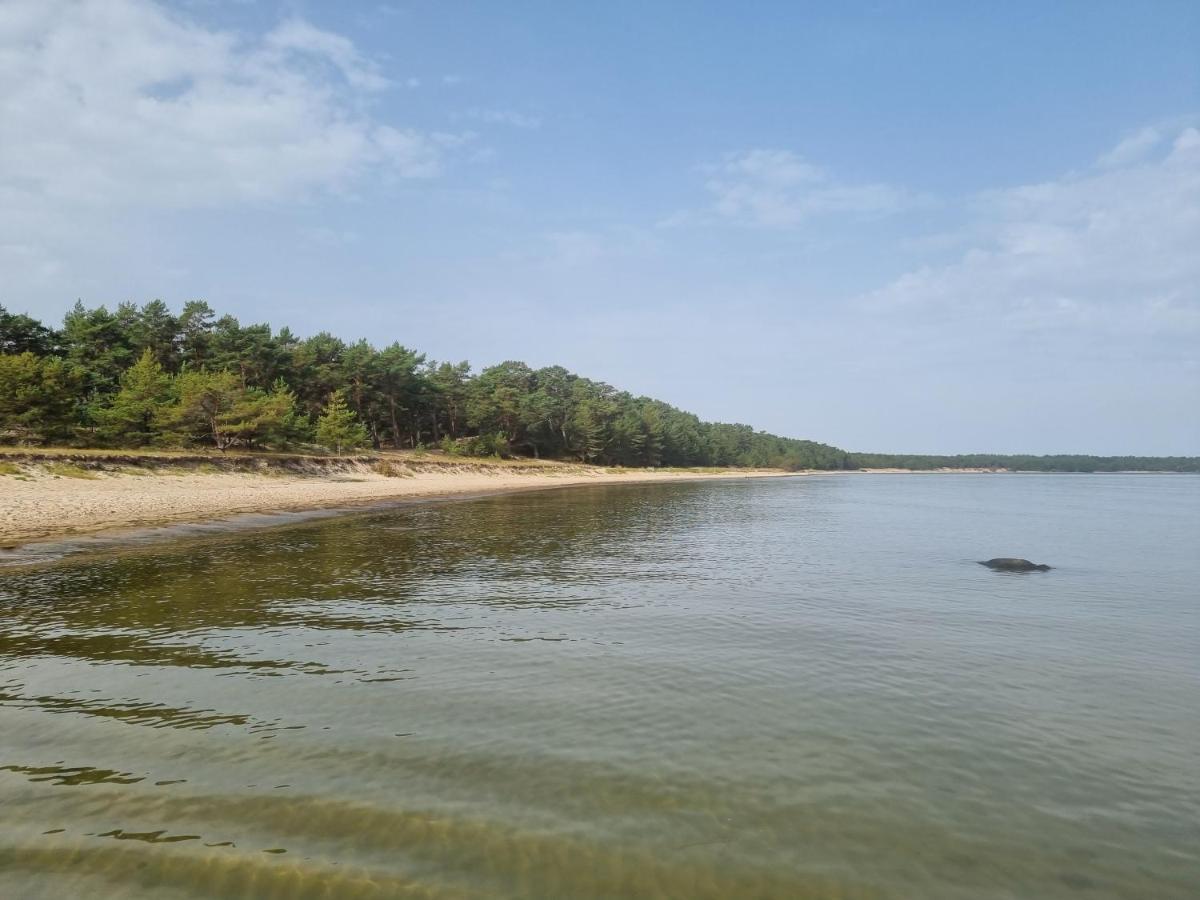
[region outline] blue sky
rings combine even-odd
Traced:
[[[1200,454],[1200,7],[1193,3],[1112,4],[318,3],[7,0],[0,12],[0,304],[56,321],[71,303],[203,299],[246,320],[414,346],[439,359],[556,364],[715,418],[862,450]]]

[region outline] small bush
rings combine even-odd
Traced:
[[[412,477],[413,473],[404,466],[393,461],[384,459],[376,461],[371,468],[375,472],[386,477]]]
[[[510,446],[505,436],[501,433],[480,435],[476,437],[460,438],[454,442],[447,438],[442,441],[442,449],[450,455],[456,456],[512,458],[513,454]]]

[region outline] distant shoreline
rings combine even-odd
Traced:
[[[532,460],[465,459],[410,453],[334,458],[293,455],[207,454],[33,450],[26,452],[0,452],[0,549],[8,551],[31,544],[171,526],[219,522],[241,516],[356,508],[380,503],[461,498],[582,485],[637,484],[720,479],[847,475],[1041,474],[985,468],[818,470],[789,471],[760,469],[626,469]]]

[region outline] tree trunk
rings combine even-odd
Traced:
[[[395,449],[402,449],[401,436],[398,423],[395,398],[393,394],[388,396],[389,404],[390,417],[393,435],[393,442]]]

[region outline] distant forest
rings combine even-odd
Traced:
[[[1154,457],[1120,456],[1104,457],[1084,455],[1018,455],[972,454],[944,456],[931,455],[852,453],[850,457],[854,468],[900,468],[925,471],[947,468],[1003,469],[1012,471],[1073,472],[1077,473],[1134,471],[1185,472],[1200,472],[1200,457]]]
[[[205,301],[188,302],[177,316],[160,300],[140,306],[125,302],[112,309],[76,304],[57,329],[0,307],[0,443],[103,447],[190,446],[283,450],[320,447],[342,453],[362,448],[439,448],[453,454],[545,457],[624,466],[720,466],[813,469],[984,467],[1054,471],[1170,470],[1200,471],[1200,459],[972,456],[941,457],[851,453],[826,444],[768,434],[740,424],[710,423],[661,401],[634,395],[555,366],[536,369],[512,360],[473,372],[467,362],[436,361],[396,342],[378,349],[365,339],[350,344],[326,332],[303,338],[265,324],[242,325],[233,315],[218,315]]]

